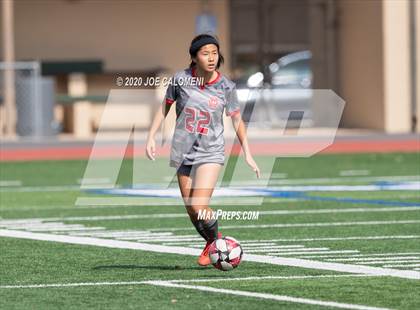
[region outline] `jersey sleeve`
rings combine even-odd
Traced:
[[[172,105],[177,99],[178,90],[176,85],[171,84],[169,85],[168,85],[165,96],[165,101],[167,105]]]
[[[234,86],[228,90],[226,94],[226,105],[225,109],[226,115],[231,117],[240,113],[240,107],[237,94],[236,86]]]

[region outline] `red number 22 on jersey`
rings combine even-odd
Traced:
[[[206,135],[208,134],[208,130],[207,125],[210,124],[211,119],[211,115],[208,111],[204,111],[192,108],[185,108],[184,112],[185,112],[186,115],[185,120],[185,128],[188,132],[192,133],[196,132],[201,134]],[[196,119],[197,116],[197,120],[196,129],[194,125],[196,120]]]

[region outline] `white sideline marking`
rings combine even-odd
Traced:
[[[103,230],[106,228],[100,227],[86,227],[83,225],[78,224],[70,225],[62,223],[54,223],[56,222],[48,223],[35,223],[29,224],[31,223],[25,224],[20,223],[18,224],[1,224],[0,220],[0,228],[15,229],[19,230],[20,229],[28,230],[33,231],[66,231],[95,230]]]
[[[180,284],[163,281],[149,281],[148,284],[159,286],[168,287],[189,289],[210,292],[232,295],[251,297],[270,300],[290,302],[295,303],[315,305],[345,309],[372,310],[383,310],[387,308],[380,308],[362,305],[341,303],[337,302],[329,301],[324,301],[312,299],[279,295],[264,293],[259,293],[247,291],[224,289],[205,286],[200,286]]]
[[[175,236],[171,233],[153,234],[149,233],[151,234],[140,234],[122,235],[114,235],[108,234],[110,235],[105,234],[91,235],[85,234],[85,236],[91,237],[89,236],[98,237],[112,238],[125,239],[132,239],[151,238],[151,239],[158,238],[162,238],[171,237]]]
[[[175,235],[171,232],[153,233],[149,231],[102,231],[98,232],[88,233],[89,232],[77,233],[79,232],[70,233],[70,235],[77,236],[97,237],[106,238],[115,238],[121,240],[133,240],[149,242],[161,242],[178,241],[183,240],[184,245],[186,241],[203,241],[202,237],[195,235]]]
[[[311,238],[289,239],[278,239],[260,240],[262,241],[285,242],[300,242],[323,241],[328,241],[351,240],[376,240],[399,239],[416,239],[420,238],[420,235],[396,235],[394,236],[364,236],[342,237],[329,237]],[[258,240],[251,240],[255,242],[260,241]]]
[[[398,191],[402,190],[413,191],[420,191],[420,182],[414,182],[409,182],[393,184],[375,185],[376,184],[368,185],[306,185],[300,186],[296,185],[290,186],[268,187],[231,187],[227,188],[219,187],[215,188],[212,197],[218,198],[223,197],[231,198],[232,197],[271,197],[273,193],[284,191],[298,192],[319,191],[327,192],[348,191]],[[159,197],[166,197],[181,198],[181,194],[177,188],[167,188],[167,186],[155,188],[151,188],[149,186],[142,188],[108,188],[104,194],[113,195],[119,195],[135,197],[148,197],[152,196]]]
[[[176,196],[170,197],[160,197],[157,201],[156,196],[154,201],[150,201],[150,197],[137,196],[114,197],[107,195],[109,196],[95,197],[78,197],[75,203],[77,209],[113,208],[130,207],[139,207],[143,208],[149,206],[184,206],[184,202]],[[261,205],[262,197],[251,197],[247,196],[241,197],[234,197],[213,197],[211,201],[212,205],[222,204],[226,206],[243,206],[244,204],[249,205]],[[282,198],[278,198],[278,201],[282,200],[293,201],[299,201],[302,199]],[[169,200],[171,201],[164,201]]]
[[[356,262],[356,264],[374,265],[375,264],[390,264],[397,263],[395,264],[402,263],[420,263],[420,261],[419,259],[413,260],[400,260],[396,259],[398,260],[384,260],[370,261]]]
[[[258,243],[245,242],[242,241],[239,243],[243,246],[250,246],[248,247],[257,246],[274,246],[277,244],[273,242],[268,242],[264,243],[264,242],[259,243],[257,242]],[[297,244],[296,247],[298,247]],[[301,247],[300,245],[299,247]]]
[[[253,242],[255,246],[259,244],[264,244],[268,241],[277,242],[301,242],[324,241],[329,241],[352,240],[377,240],[400,239],[419,239],[420,235],[398,235],[394,236],[365,236],[343,237],[336,237],[312,238],[290,239],[277,239],[255,240],[241,240],[241,245],[245,245],[249,242]],[[164,245],[185,245],[185,242],[169,242]],[[195,246],[194,242],[191,246]],[[275,244],[274,242],[269,244]],[[261,243],[257,242],[260,241]],[[392,254],[394,253],[389,253]]]
[[[253,280],[251,281],[258,280],[267,280],[284,279],[288,280],[297,279],[308,279],[331,278],[354,277],[376,277],[376,276],[364,274],[338,274],[336,275],[314,275],[292,276],[262,276],[258,277],[258,276],[245,277],[231,278],[212,278],[204,279],[174,280],[165,280],[165,282],[176,283],[185,283],[206,282],[211,282],[230,281]]]
[[[331,259],[327,259],[327,261],[370,261],[375,261],[379,259],[384,261],[388,260],[405,259],[412,259],[416,260],[420,259],[420,257],[416,256],[400,256],[396,257],[379,257],[371,258],[373,257],[355,258],[345,258]]]
[[[358,274],[339,274],[335,275],[318,275],[296,276],[274,276],[248,277],[226,278],[182,279],[170,280],[164,281],[171,283],[179,283],[202,282],[218,282],[222,281],[263,280],[269,280],[282,279],[286,280],[303,279],[334,278],[361,277],[373,277],[372,275]],[[90,282],[68,283],[35,284],[19,285],[0,285],[0,289],[13,289],[36,288],[64,287],[94,286],[107,286],[130,285],[137,285],[146,283],[151,280],[144,281],[132,281],[104,282]]]
[[[259,214],[266,215],[287,215],[292,214],[290,215],[297,214],[314,214],[345,213],[355,213],[378,212],[390,212],[413,211],[420,211],[420,203],[419,207],[415,206],[411,207],[401,207],[367,208],[354,208],[332,209],[326,209],[304,210],[282,210],[264,211],[260,211]]]
[[[55,232],[72,231],[76,231],[85,230],[88,228],[83,226],[81,227],[72,227],[54,228],[49,228],[45,229],[43,228],[31,229],[31,231],[46,231]],[[102,227],[91,227],[87,229],[94,230],[103,230],[106,228]]]
[[[385,265],[384,267],[396,268],[403,267],[403,268],[406,267],[404,268],[413,267],[420,267],[420,264],[407,264],[401,265],[397,264],[399,265]]]
[[[92,236],[109,237],[130,236],[135,235],[137,236],[152,235],[151,231],[143,230],[133,230],[121,231],[116,230],[112,231],[94,232],[77,232],[71,233],[72,235],[83,236]],[[155,235],[160,235],[158,236],[167,235],[173,235],[173,233],[167,232],[168,233],[163,232],[161,233],[153,233],[154,236]]]
[[[283,191],[371,191],[394,190],[419,190],[420,186],[419,182],[420,176],[412,176],[405,179],[404,183],[387,185],[377,185],[373,184],[369,185],[294,185],[289,181],[288,183],[278,182],[283,180],[276,180],[270,181],[273,185],[290,184],[276,187],[274,190]],[[0,192],[41,192],[74,191],[79,191],[83,190],[80,185],[62,185],[58,186],[33,186],[4,188],[0,188]],[[131,188],[119,188],[117,187],[108,191],[111,194],[119,193],[129,195],[141,195],[153,193],[153,195],[162,195],[165,197],[179,197],[180,195],[179,191],[171,188],[163,190],[156,188],[151,189]],[[232,188],[227,189],[221,188],[215,188],[214,197],[231,196],[233,191],[236,195],[249,196],[260,196],[262,193],[251,192],[240,188]],[[317,182],[308,182],[309,179],[305,180],[306,184],[313,184]],[[164,189],[168,184],[154,184],[157,186],[162,185]],[[255,184],[258,188],[258,182],[253,181],[250,185]],[[249,183],[235,183],[235,185],[244,184],[249,185]],[[384,178],[379,178],[379,180],[384,181]],[[343,178],[337,179],[342,182]],[[302,181],[294,184],[304,183]],[[333,179],[329,179],[330,184]],[[407,179],[411,179],[414,181],[408,181]],[[365,177],[363,181],[367,181]]]
[[[304,248],[304,246],[303,245],[295,246],[289,246],[285,247],[281,246],[250,246],[244,245],[241,243],[242,248],[246,251],[249,252],[253,250],[263,250],[268,251],[280,249],[288,249],[296,251]],[[191,247],[198,247],[202,248],[203,247],[203,243],[202,242],[198,244],[186,244],[185,242],[181,244]],[[165,245],[173,245],[170,243],[165,243]]]
[[[265,247],[269,248],[270,247],[277,246],[276,243],[248,243],[241,241],[240,243],[243,248],[258,248]],[[172,241],[174,242],[165,242],[164,245],[187,245],[191,247],[202,247],[202,242],[192,242],[187,244],[187,243],[183,241],[182,242],[176,241]],[[295,248],[305,247],[302,245],[297,245],[293,247],[297,247]]]
[[[273,249],[268,252],[274,253],[278,253],[279,254],[299,251],[304,252],[312,252],[327,251],[330,249],[329,248],[322,248],[302,248],[284,249]],[[248,249],[247,252],[257,253],[260,252],[267,252],[267,249]]]
[[[166,253],[198,256],[202,250],[185,247],[176,247],[142,243],[86,237],[78,237],[66,235],[59,235],[21,231],[5,230],[0,230],[0,236],[5,237],[20,238],[34,240],[52,241],[64,243],[84,245],[98,246],[110,248],[131,249],[141,250],[162,253]],[[271,257],[244,253],[244,260],[255,262],[287,266],[326,270],[342,272],[386,276],[391,276],[410,279],[420,279],[420,272],[403,270],[389,269],[377,267],[354,265],[337,263],[314,261],[304,259],[281,257]]]
[[[283,215],[306,214],[318,214],[341,213],[354,213],[377,212],[391,212],[414,211],[420,211],[420,207],[412,206],[414,207],[395,207],[373,208],[355,208],[333,209],[298,210],[271,210],[259,211],[259,215]],[[123,215],[97,216],[59,217],[26,219],[26,221],[42,222],[65,221],[93,221],[114,220],[137,219],[164,218],[183,218],[187,217],[187,213],[164,213],[160,214],[145,214]]]
[[[22,185],[22,181],[18,180],[0,180],[0,187],[18,186],[21,186]]]
[[[132,207],[137,207],[144,208],[148,206],[174,206],[178,205],[183,206],[183,202],[178,199],[170,198],[160,198],[159,201],[144,197],[138,197],[134,199],[126,197],[124,197],[124,200],[119,199],[117,202],[113,201],[113,197],[108,197],[102,201],[101,200],[99,205],[90,200],[79,200],[84,197],[79,197],[76,203],[71,205],[54,205],[50,206],[40,205],[26,205],[17,207],[8,205],[6,209],[11,209],[20,211],[35,210],[68,210],[91,209],[121,208]],[[278,202],[282,200],[293,201],[301,201],[304,199],[280,198],[271,198],[265,197],[265,202]],[[399,194],[399,198],[414,198],[418,197],[418,194],[414,192],[406,192],[403,194]],[[244,197],[248,205],[255,203],[253,202],[259,203],[260,199],[254,201],[248,197]],[[212,204],[215,205],[219,203],[218,198],[215,198]],[[228,198],[227,197],[220,200],[220,204],[226,202]],[[243,199],[240,197],[235,197],[234,200]],[[227,206],[233,205],[233,203],[228,203]],[[6,208],[6,205],[0,206]],[[126,202],[128,198],[129,202]]]
[[[373,176],[363,177],[364,176],[356,177],[347,177],[325,178],[317,178],[297,179],[275,180],[269,180],[275,185],[284,185],[317,184],[328,184],[330,183],[334,184],[338,182],[364,182],[387,181],[399,181],[403,182],[410,181],[416,181],[420,180],[420,175],[412,175],[410,176],[379,176],[371,177]],[[257,184],[253,181],[236,181],[231,184],[241,184],[248,185]]]
[[[205,240],[200,236],[194,235],[196,236],[184,235],[186,236],[181,235],[177,236],[178,235],[171,235],[169,236],[160,236],[140,237],[139,237],[134,240],[142,240],[146,242],[168,241],[172,241],[176,240],[181,241],[191,241],[195,242],[202,241]],[[128,240],[126,239],[130,237],[125,237],[121,238],[117,239],[124,240]]]
[[[410,181],[420,181],[420,175],[408,175],[406,176],[369,176],[365,177],[361,176],[357,177],[348,177],[326,178],[310,178],[296,179],[274,180],[269,180],[273,185],[314,184],[332,183],[343,182],[347,181],[350,182],[354,182],[397,181],[405,182]],[[24,191],[38,191],[49,190],[58,191],[63,190],[63,191],[76,189],[80,191],[80,185],[65,185],[63,186],[31,186],[23,187],[19,190]],[[266,184],[267,180],[260,180],[262,181],[255,180],[257,181],[233,181],[231,185],[255,185],[259,183]],[[166,183],[161,185],[167,185]]]
[[[168,241],[179,240],[190,241],[188,240],[195,241],[202,241],[203,239],[202,237],[196,236],[189,237],[185,236],[178,236],[181,238],[179,238],[175,235],[171,235],[173,236],[163,237],[135,237],[137,238],[131,237],[119,237],[116,239],[123,240],[136,240],[141,241],[139,240],[146,241],[154,242],[159,241]]]
[[[47,223],[37,222],[28,222],[8,223],[4,223],[2,220],[0,223],[1,228],[2,227],[7,227],[5,228],[14,227],[21,227],[25,228],[40,227],[57,227],[62,226],[60,227],[66,226],[66,225],[62,223],[52,222]],[[80,223],[75,225],[79,225],[80,227]]]
[[[327,254],[331,254],[340,253],[340,254],[347,253],[359,253],[359,251],[357,250],[349,250],[325,251],[314,251],[308,252],[302,251],[298,251],[298,249],[297,248],[296,252],[278,253],[273,253],[271,252],[266,254],[268,255],[279,256],[279,255],[283,256],[288,255],[299,255],[305,258],[308,257],[303,255],[317,254],[321,254],[323,253]]]
[[[310,223],[304,223],[282,224],[272,224],[250,225],[239,225],[223,226],[223,230],[230,229],[237,229],[260,228],[280,228],[303,227],[322,227],[345,226],[372,225],[388,225],[411,224],[416,224],[420,223],[420,220],[396,220],[394,221],[360,221],[338,222],[332,222]],[[151,231],[179,231],[192,230],[192,227],[177,227],[175,228],[156,228],[148,229]]]
[[[45,221],[95,221],[110,220],[133,219],[138,219],[161,218],[182,218],[187,217],[187,213],[164,213],[162,214],[157,214],[123,215],[100,216],[73,217],[69,217],[41,218],[38,220]]]
[[[136,239],[137,241],[142,242],[164,242],[166,241],[177,240],[181,238],[164,239],[163,238],[161,239],[148,240],[140,239]],[[196,237],[194,238],[184,239],[184,241],[193,241],[204,240],[204,239],[200,237]],[[200,247],[203,247],[203,243],[202,246]]]
[[[70,283],[66,283],[46,284],[42,284],[20,285],[4,285],[0,286],[0,289],[15,289],[38,288],[53,288],[70,287],[93,286],[107,286],[130,285],[135,285],[144,284],[144,281],[133,281],[129,282],[90,282]]]
[[[404,252],[400,253],[396,252],[397,253],[384,253],[376,254],[378,253],[368,254],[355,254],[342,256],[340,255],[321,255],[307,256],[304,257],[308,258],[342,258],[361,257],[373,257],[378,256],[378,258],[385,256],[393,255],[397,257],[399,256],[397,255],[419,255],[420,253],[420,252]]]
[[[178,284],[173,281],[170,282],[166,281],[133,281],[131,282],[112,282],[80,283],[45,284],[23,285],[6,285],[0,286],[0,289],[44,288],[59,287],[70,287],[93,286],[105,286],[128,285],[139,285],[143,284],[159,286],[183,288],[219,293],[233,295],[258,298],[297,303],[316,305],[346,309],[371,310],[382,310],[387,308],[380,308],[361,305],[340,303],[331,301],[324,301],[312,299],[279,295],[235,290],[221,289],[205,286],[195,286],[182,284]]]
[[[279,228],[302,227],[323,227],[363,225],[383,225],[406,224],[415,224],[420,223],[420,220],[396,220],[394,221],[360,221],[338,222],[303,223],[281,224],[239,225],[223,226],[223,229],[235,229],[258,228]],[[28,219],[26,220],[8,220],[0,221],[0,227],[9,227],[11,226],[16,227],[25,226],[25,227],[44,225],[56,225],[60,223],[39,223],[43,220],[35,219]],[[156,228],[146,229],[150,232],[161,232],[184,231],[193,230],[193,227],[175,227],[171,228]],[[321,240],[316,238],[309,238],[305,239],[274,239],[269,241],[310,241]],[[322,238],[322,240],[346,240],[344,239]],[[349,237],[348,241],[358,237]],[[373,239],[377,237],[369,237]],[[14,223],[11,221],[17,221]],[[368,236],[363,238],[369,238]],[[66,225],[67,228],[69,225]]]
[[[265,246],[257,246],[259,245],[250,246],[246,244],[242,244],[241,242],[242,247],[245,249],[251,250],[256,249],[289,249],[294,250],[302,248],[306,247],[303,245],[283,245]]]

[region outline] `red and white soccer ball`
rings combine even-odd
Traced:
[[[233,269],[237,267],[240,263],[242,258],[243,252],[241,245],[238,241],[231,237],[222,237],[224,238],[217,239],[210,245],[209,252],[209,256],[212,263],[214,267],[223,271],[228,271]]]

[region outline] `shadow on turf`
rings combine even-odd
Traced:
[[[96,266],[91,269],[96,270],[117,269],[140,269],[161,270],[206,270],[209,268],[207,267],[193,266],[189,267],[174,265],[170,266],[154,265],[104,265],[102,266]]]

